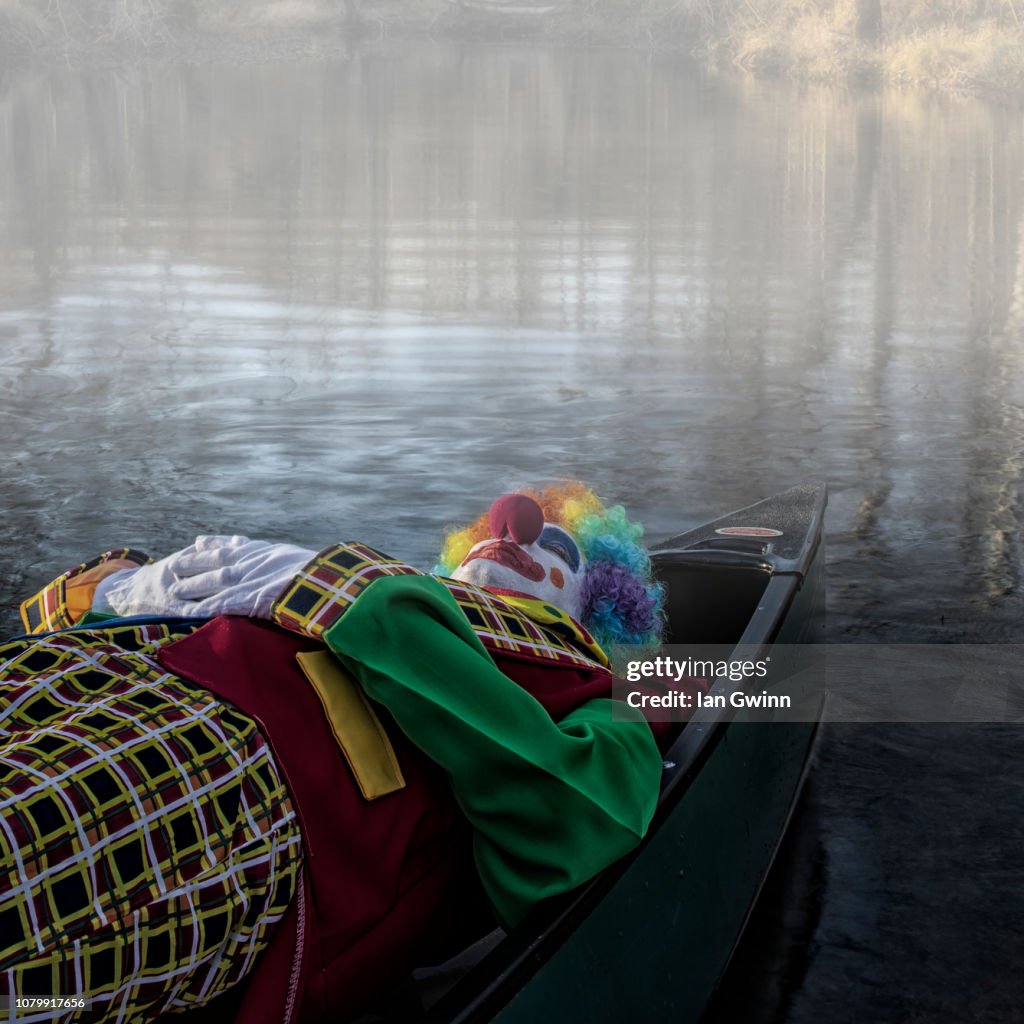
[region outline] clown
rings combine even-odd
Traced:
[[[5,994],[72,993],[90,997],[92,1019],[152,1020],[163,1013],[208,1006],[218,1021],[341,1021],[359,1012],[411,968],[465,944],[495,923],[515,926],[541,901],[577,886],[637,845],[654,814],[661,759],[647,722],[612,710],[607,644],[656,640],[661,620],[661,590],[653,580],[637,527],[576,483],[503,496],[473,525],[448,537],[434,576],[357,543],[340,543],[317,552],[236,537],[206,537],[156,563],[123,548],[68,571],[22,606],[29,635],[0,647],[0,764],[8,768],[0,787],[0,974]]]

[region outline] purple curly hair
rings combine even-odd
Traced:
[[[640,576],[624,564],[605,560],[588,564],[584,577],[584,621],[602,647],[615,644],[656,643],[661,637],[663,588],[651,579]]]

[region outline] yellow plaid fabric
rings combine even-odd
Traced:
[[[19,1022],[50,1020],[149,1021],[166,1012],[204,1004],[246,976],[292,898],[301,864],[300,834],[294,810],[269,748],[254,722],[207,692],[165,672],[153,656],[157,649],[195,627],[126,624],[19,639],[0,646],[0,995],[88,995],[92,1006],[56,1017],[50,1008],[18,1015]]]
[[[573,646],[588,653],[595,661],[606,667],[610,667],[611,661],[590,633],[580,624],[564,611],[542,600],[511,595],[502,595],[501,599],[527,616],[531,621],[543,625],[548,630],[564,638]]]
[[[76,619],[69,605],[69,591],[74,587],[74,581],[92,577],[93,588],[103,574],[101,567],[109,563],[123,563],[110,568],[122,568],[129,564],[142,565],[152,560],[146,554],[129,548],[122,548],[108,551],[65,572],[20,605],[20,612],[26,631],[30,633],[42,633],[62,629],[73,625]]]
[[[418,569],[383,555],[368,546],[353,542],[338,544],[322,551],[308,563],[272,606],[271,619],[287,629],[319,639],[372,581],[384,575],[418,574]]]
[[[479,638],[488,649],[513,654],[527,659],[588,668],[608,666],[607,658],[588,633],[563,612],[538,602],[525,602],[523,608],[517,608],[507,601],[475,586],[444,578],[439,578],[452,594]],[[414,567],[389,558],[362,544],[346,542],[325,549],[309,562],[273,605],[271,619],[287,629],[320,639],[374,580],[384,575],[421,574]],[[529,604],[538,603],[546,610],[543,614],[544,621],[536,622],[529,615]]]

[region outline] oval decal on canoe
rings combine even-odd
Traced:
[[[783,536],[783,531],[771,528],[751,526],[736,526],[719,528],[715,530],[716,534],[726,536],[768,538],[779,537]]]

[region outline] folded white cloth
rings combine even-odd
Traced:
[[[316,552],[289,544],[273,544],[237,535],[198,536],[194,544],[152,564],[114,574],[98,586],[92,607],[95,611],[111,610],[120,615],[155,614],[206,618],[221,614],[236,614],[268,619],[273,602]]]

